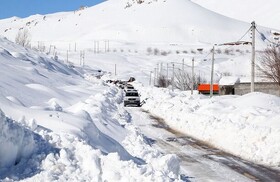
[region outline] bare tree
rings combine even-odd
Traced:
[[[15,38],[15,42],[18,44],[23,46],[24,47],[30,47],[31,37],[31,36],[28,30],[26,29],[21,30],[23,29],[19,30]]]
[[[160,75],[157,81],[158,82],[158,86],[161,87],[165,88],[169,86],[170,83],[166,76],[162,75]]]
[[[183,70],[180,70],[176,71],[174,75],[175,77],[174,81],[174,85],[177,89],[184,90],[190,90],[191,88],[190,84],[191,82],[191,76],[186,72],[181,71]]]
[[[261,54],[260,52],[260,64],[256,67],[263,73],[264,77],[265,77],[275,82],[280,86],[280,47],[272,46],[274,47],[269,47],[265,49]]]
[[[174,83],[175,87],[181,90],[191,90],[192,78],[191,74],[185,71],[184,73],[182,70],[179,70],[175,72],[175,81]],[[193,81],[193,87],[195,91],[197,89],[199,84],[201,83],[205,83],[206,81],[206,79],[201,77],[200,75],[194,74]]]

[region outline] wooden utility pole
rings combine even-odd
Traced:
[[[108,43],[107,48],[108,49],[107,52],[110,52],[110,44],[108,39]]]
[[[184,58],[182,61],[182,70],[184,76]]]
[[[255,90],[255,84],[254,86],[255,78],[255,32],[256,26],[254,21],[251,23],[252,27],[251,25],[252,37],[252,51],[251,66],[251,92],[254,92]]]
[[[161,61],[160,66],[160,78],[163,74],[162,75],[163,70],[163,63]]]
[[[67,52],[67,56],[66,63],[68,63],[69,62],[68,57],[69,59],[68,53],[68,49]]]
[[[151,87],[152,77],[152,71],[150,71],[150,75],[149,84]]]
[[[172,91],[174,91],[174,78],[175,74],[174,69],[174,62],[172,65],[172,73],[173,71],[172,78]]]
[[[214,70],[214,58],[215,48],[213,45],[212,54],[212,60],[211,73],[211,77],[210,92],[210,97],[214,96],[213,95],[213,84]]]
[[[194,83],[194,58],[192,58],[192,70],[191,74],[192,72],[191,77],[191,95],[193,95]]]
[[[169,77],[168,72],[168,64],[167,62],[166,73],[166,78],[168,82],[168,75]]]
[[[156,84],[156,69],[158,68],[154,68],[154,87]]]

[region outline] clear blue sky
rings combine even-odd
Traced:
[[[12,17],[12,16],[25,17],[35,14],[46,14],[64,11],[70,11],[78,9],[81,6],[92,6],[96,4],[98,4],[105,1],[106,0],[1,0],[0,7],[0,19]]]

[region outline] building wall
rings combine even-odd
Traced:
[[[280,96],[280,88],[276,83],[272,82],[258,82],[256,83],[255,84],[255,92],[261,92],[278,96]],[[235,85],[235,94],[238,95],[243,95],[251,92],[251,83],[240,83]]]
[[[220,85],[219,89],[220,87],[219,94],[222,95],[234,95],[235,93],[234,87],[236,86],[233,85]]]

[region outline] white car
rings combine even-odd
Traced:
[[[135,90],[127,90],[129,91],[125,92],[124,103],[125,108],[128,105],[135,105],[139,107],[141,106],[140,103],[140,97],[137,91]]]
[[[131,85],[127,85],[124,87],[124,91],[127,92],[129,90],[133,90],[135,88]]]

